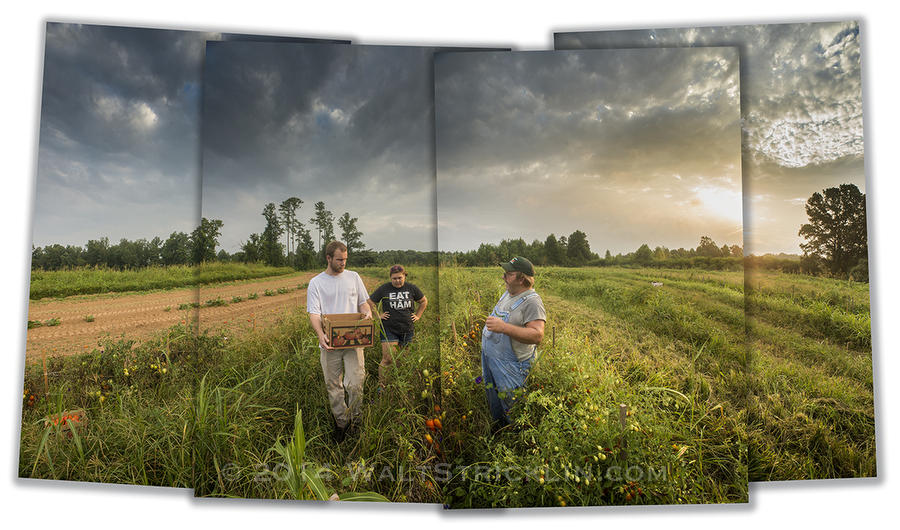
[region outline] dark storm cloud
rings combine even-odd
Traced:
[[[206,153],[229,161],[237,171],[220,171],[218,167],[209,168],[217,186],[247,185],[247,170],[265,179],[267,184],[290,183],[299,172],[305,175],[304,186],[327,185],[337,175],[341,185],[361,185],[374,161],[388,162],[403,170],[399,176],[409,178],[411,170],[422,171],[422,139],[429,134],[432,109],[428,71],[430,51],[420,48],[347,48],[339,46],[301,45],[297,46],[233,43],[210,43],[204,110],[204,149]]]
[[[808,196],[836,180],[852,182],[864,190],[863,159],[863,122],[861,88],[859,27],[855,22],[818,23],[690,28],[556,34],[556,48],[561,49],[678,46],[738,46],[741,52],[741,92],[744,135],[745,190],[752,205],[747,230],[755,235],[748,245],[752,251],[799,252],[796,219],[804,216],[796,201],[793,213],[788,215],[782,205],[801,195]],[[786,212],[781,227],[769,217],[757,218],[755,211]],[[772,231],[763,230],[754,224],[767,225]],[[772,246],[771,242],[776,240],[787,244]],[[835,178],[835,172],[843,172],[843,178]],[[806,171],[787,171],[802,168]]]
[[[180,174],[196,160],[196,130],[198,125],[201,64],[206,39],[218,37],[213,34],[162,30],[49,23],[47,27],[41,119],[41,150],[49,156],[57,156],[60,160],[79,159],[89,167],[112,164],[152,166],[167,174]],[[92,171],[79,180],[80,184],[98,192],[110,184]]]
[[[695,203],[706,206],[713,193],[730,200],[740,195],[740,152],[738,63],[735,49],[711,48],[700,50],[641,50],[459,54],[440,54],[436,59],[436,132],[440,236],[442,250],[477,248],[480,241],[510,237],[542,238],[551,232],[568,234],[578,228],[594,234],[614,232],[613,247],[630,251],[646,241],[669,245],[699,239],[697,223],[682,223],[678,209]],[[735,214],[697,210],[697,217],[721,239],[741,243],[734,224],[739,226],[740,200],[735,201]],[[501,219],[517,219],[527,210],[527,219],[516,223],[515,234]],[[634,200],[641,206],[624,211],[621,206]],[[463,225],[484,222],[485,231]],[[540,197],[533,205],[521,197]],[[646,215],[647,208],[660,215]],[[615,229],[618,222],[629,229]]]
[[[34,232],[34,244],[83,244],[90,238],[107,236],[113,239],[165,236],[174,230],[191,230],[199,213],[199,141],[202,64],[207,40],[223,38],[267,38],[185,31],[55,23],[47,23]]]
[[[432,56],[435,48],[407,47],[258,44],[229,42],[209,44],[204,93],[203,172],[204,216],[224,219],[223,246],[233,252],[251,234],[264,228],[260,213],[265,204],[296,196],[305,201],[298,216],[305,221],[311,216],[313,202],[321,200],[338,216],[346,211],[359,219],[365,243],[375,249],[398,248],[434,249],[433,91]]]

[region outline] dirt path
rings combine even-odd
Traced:
[[[227,285],[202,286],[198,299],[195,287],[148,293],[110,294],[72,297],[59,300],[30,301],[28,320],[46,321],[55,318],[60,319],[60,325],[36,327],[27,331],[26,361],[33,361],[48,355],[66,355],[86,352],[96,347],[102,338],[123,336],[141,341],[166,328],[193,318],[194,313],[199,311],[201,329],[218,329],[225,327],[236,330],[250,328],[271,323],[284,313],[300,308],[305,310],[306,284],[316,273],[301,272],[277,277],[239,282]],[[202,303],[220,297],[229,305],[179,310],[179,305],[198,301]],[[379,282],[365,277],[364,282],[371,292]],[[264,296],[266,289],[276,293],[279,288],[289,289],[289,293]],[[232,303],[233,296],[241,296],[244,301]],[[252,301],[247,298],[252,293],[257,293],[258,298]],[[89,316],[94,316],[91,323],[84,319]]]

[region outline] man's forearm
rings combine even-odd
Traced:
[[[309,313],[309,317],[312,327],[314,331],[320,339],[325,336],[324,330],[322,324],[321,315],[313,313]]]
[[[526,326],[518,326],[508,323],[502,332],[518,342],[525,344],[540,344],[544,334],[542,329],[538,329]]]

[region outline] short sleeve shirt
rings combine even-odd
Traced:
[[[389,312],[389,318],[383,322],[387,329],[396,334],[404,334],[413,330],[413,323],[411,317],[414,311],[415,303],[425,298],[423,292],[415,284],[405,283],[401,288],[395,288],[391,282],[382,285],[372,293],[371,300],[374,304],[382,303],[382,310]]]
[[[546,312],[540,297],[532,288],[512,297],[508,296],[499,303],[498,309],[503,312],[508,312],[510,308],[519,300],[524,297],[529,297],[509,314],[508,323],[522,327],[529,322],[537,320],[541,320],[546,322],[547,317]],[[510,341],[518,360],[522,361],[531,358],[536,351],[537,345],[521,343],[510,337]]]
[[[333,276],[323,272],[314,277],[309,283],[307,290],[307,312],[317,314],[330,314],[353,313],[359,312],[359,306],[368,301],[368,293],[359,275],[353,271],[344,270],[341,274]]]

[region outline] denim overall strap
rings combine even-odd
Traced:
[[[536,292],[532,292],[527,295],[521,298],[512,305],[509,310],[509,313],[513,312],[516,308],[528,299],[538,295],[537,294]]]

